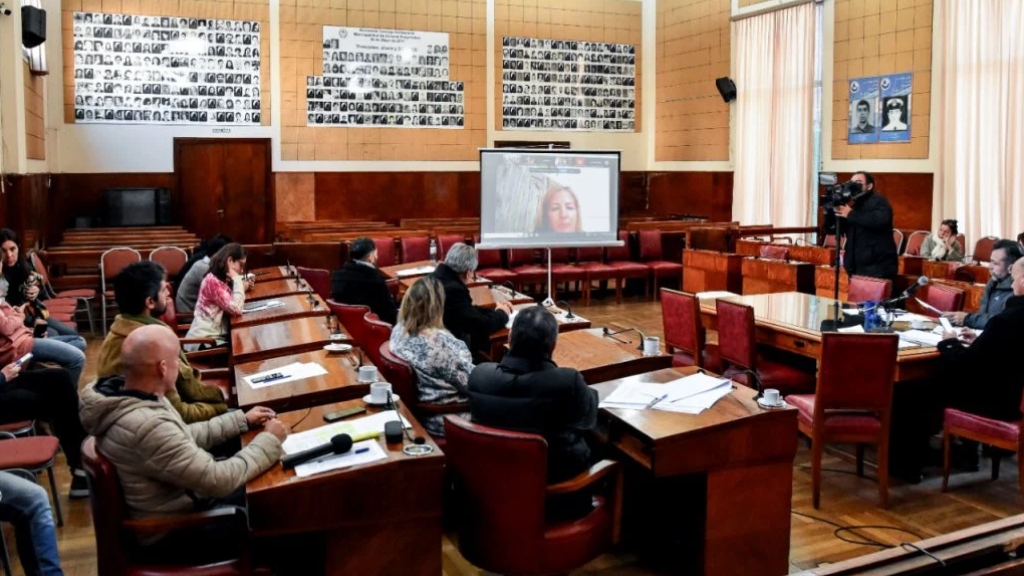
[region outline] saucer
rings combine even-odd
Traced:
[[[780,398],[779,402],[776,404],[768,404],[763,397],[757,399],[757,403],[763,408],[770,409],[775,409],[782,408],[787,406],[786,402]]]
[[[341,353],[348,352],[352,350],[353,346],[349,344],[338,343],[334,343],[325,345],[323,349],[329,352],[336,353]]]
[[[387,403],[387,401],[379,403],[373,402],[370,394],[366,394],[362,399],[366,404],[373,406],[385,406]],[[400,396],[398,394],[392,393],[391,396],[396,401],[400,400]]]
[[[335,333],[337,334],[331,334],[330,336],[330,340],[335,341],[339,341],[344,340],[348,337],[344,334],[340,333]]]

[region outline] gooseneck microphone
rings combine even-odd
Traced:
[[[901,302],[914,295],[920,288],[929,284],[930,280],[927,276],[921,276],[915,283],[910,286],[902,293],[899,296],[882,301],[879,305],[885,307]]]
[[[506,281],[498,286],[507,288],[510,296],[515,298],[515,287],[513,282],[509,281]]]
[[[741,374],[749,375],[753,382],[756,393],[753,399],[757,400],[763,397],[764,387],[760,375],[755,371],[747,369],[734,373],[733,376]]]
[[[615,337],[617,335],[632,331],[638,333],[640,336],[640,340],[637,349],[639,350],[643,350],[643,343],[646,338],[645,334],[636,328],[627,328],[613,332],[611,332],[606,326],[602,329],[604,337],[608,337],[616,341],[625,344],[630,343]]]
[[[337,434],[331,438],[329,443],[293,454],[284,456],[281,461],[284,470],[292,469],[297,466],[310,461],[316,460],[325,456],[345,453],[352,449],[353,441],[352,437],[347,434]]]
[[[576,318],[573,314],[571,307],[568,302],[564,301],[559,301],[555,304],[560,306],[564,305],[566,309],[567,313],[565,318],[569,320]]]

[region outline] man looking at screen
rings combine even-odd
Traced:
[[[535,228],[535,232],[542,233],[549,232],[562,233],[581,232],[579,212],[579,204],[575,193],[569,188],[553,182],[553,187],[549,187],[539,207]]]
[[[498,302],[493,309],[474,305],[467,285],[471,280],[478,265],[477,249],[464,243],[455,243],[448,251],[444,262],[437,266],[432,276],[441,282],[445,293],[445,299],[443,319],[444,326],[455,336],[467,344],[468,348],[475,354],[490,349],[490,335],[505,327],[512,312],[512,306],[507,302]]]

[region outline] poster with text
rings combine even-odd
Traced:
[[[851,144],[877,143],[878,139],[878,103],[879,93],[877,76],[868,78],[859,78],[851,80],[849,86],[849,111],[850,115],[848,141]]]
[[[636,50],[635,45],[516,37],[502,37],[502,130],[587,131],[631,132],[635,130],[635,114]]]
[[[909,142],[911,138],[911,107],[912,77],[911,73],[881,76],[879,81],[881,96],[881,129],[878,141],[885,142]]]
[[[88,12],[73,12],[74,114],[76,123],[153,124],[216,124],[257,125],[261,124],[260,63],[260,22]]]
[[[307,76],[307,127],[368,127],[464,129],[464,82],[450,79],[449,35],[445,33],[325,26],[323,30],[323,76]]]

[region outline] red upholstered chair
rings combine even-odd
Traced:
[[[933,283],[923,287],[918,293],[916,297],[942,312],[952,312],[962,310],[964,299],[964,291],[960,289],[948,286]],[[921,314],[938,318],[938,314],[927,308],[921,307]]]
[[[552,271],[552,280],[556,284],[579,282],[583,282],[586,276],[585,272],[577,266],[570,264],[570,249],[567,248],[551,249]],[[542,260],[547,255],[543,254]],[[551,292],[554,294],[554,287]]]
[[[1000,238],[995,236],[987,236],[978,240],[975,245],[971,258],[976,263],[987,262],[991,260],[991,254],[994,244],[1000,240]]]
[[[1020,472],[1019,479],[1021,489],[1024,493],[1024,446],[1021,441],[1021,421],[1010,422],[992,419],[953,408],[946,408],[944,412],[943,433],[943,481],[942,490],[947,492],[949,473],[951,464],[950,453],[950,446],[953,435],[959,437],[975,441],[1017,454],[1018,467]],[[994,454],[992,458],[992,480],[998,480],[1001,456]],[[1024,396],[1020,405],[1024,408]]]
[[[392,266],[398,264],[398,258],[394,237],[373,237],[372,239],[376,246],[377,251],[378,267],[383,267]]]
[[[410,364],[393,353],[390,349],[389,342],[384,342],[379,348],[379,360],[376,364],[384,378],[393,385],[393,389],[413,412],[417,417],[441,414],[455,414],[469,411],[469,403],[453,403],[440,405],[428,403],[421,403],[418,399],[417,380],[415,372]],[[443,448],[446,440],[441,436],[433,439]]]
[[[18,437],[12,432],[0,432],[0,470],[25,470],[35,475],[44,470],[47,472],[53,504],[58,526],[64,525],[53,469],[59,449],[59,442],[55,436],[30,436]]]
[[[465,235],[459,234],[445,234],[437,237],[438,243],[438,250],[439,252],[438,257],[439,261],[443,261],[447,253],[451,246],[457,243],[461,243],[466,241]]]
[[[888,490],[888,449],[893,387],[897,358],[898,334],[853,334],[823,333],[821,358],[816,393],[811,395],[789,395],[786,400],[798,410],[799,431],[812,439],[812,504],[817,510],[820,502],[821,461],[824,443],[857,444],[857,474],[863,476],[863,445],[877,444],[878,483],[881,507],[887,506]]]
[[[516,283],[520,288],[525,285],[530,284],[547,284],[547,269],[546,265],[537,264],[534,248],[528,249],[509,249],[507,252],[509,269],[516,274]]]
[[[814,376],[795,368],[768,358],[761,357],[757,350],[755,335],[755,321],[753,307],[717,299],[716,303],[719,343],[718,349],[724,371],[723,375],[750,387],[757,387],[747,370],[755,373],[765,389],[771,388],[778,389],[783,395],[814,391]]]
[[[787,260],[788,258],[789,251],[788,247],[770,244],[767,244],[760,247],[759,251],[760,257],[764,258],[780,260]]]
[[[682,283],[682,262],[671,262],[663,260],[662,235],[661,231],[655,230],[641,230],[639,234],[639,251],[640,261],[650,269],[655,296],[657,295],[659,279],[669,278],[678,280],[681,287]]]
[[[577,248],[577,267],[584,272],[584,285],[583,294],[585,305],[589,306],[593,281],[605,283],[609,280],[615,279],[616,299],[621,302],[621,280],[617,276],[615,268],[604,263],[604,249],[599,247]]]
[[[135,542],[135,537],[149,537],[170,531],[194,529],[216,523],[228,525],[237,528],[241,551],[246,550],[247,522],[245,514],[234,507],[217,508],[207,511],[140,519],[130,517],[117,473],[112,464],[96,450],[94,437],[88,437],[82,447],[82,461],[90,486],[90,498],[95,535],[99,573],[108,576],[235,576],[270,573],[253,569],[246,554],[233,560],[203,565],[154,565],[145,561],[145,552]]]
[[[849,290],[847,300],[852,303],[857,303],[869,301],[879,302],[890,297],[892,284],[890,280],[881,279],[855,275],[849,279]]]
[[[301,277],[322,299],[326,300],[331,297],[331,292],[330,279],[331,273],[329,270],[318,268],[310,268],[298,266],[296,268]]]
[[[895,228],[893,231],[893,237],[895,245],[897,252],[897,254],[902,253],[903,242],[904,238],[903,232]]]
[[[371,317],[363,317],[363,323],[365,332],[365,345],[363,349],[367,356],[374,365],[380,366],[382,361],[380,351],[381,347],[389,342],[392,329],[391,325],[378,319]]]
[[[332,300],[327,300],[327,304],[331,312],[335,315],[343,331],[350,335],[355,346],[365,348],[367,332],[363,320],[366,315],[370,313],[370,309],[366,306],[341,304]]]
[[[903,254],[910,256],[921,256],[920,251],[924,241],[929,236],[929,231],[919,230],[911,233],[907,240]]]
[[[834,234],[825,235],[822,246],[828,248],[834,248],[836,245],[836,238]]]
[[[401,255],[403,263],[408,263],[429,260],[430,254],[430,237],[426,236],[418,236],[414,237],[404,237],[400,238]]]
[[[93,289],[80,289],[68,290],[57,292],[50,282],[46,265],[36,251],[30,251],[28,257],[33,269],[43,277],[43,291],[47,298],[71,298],[76,300],[86,311],[90,326],[90,330],[95,336],[95,328],[93,319],[91,302],[97,297],[97,291]]]
[[[108,283],[127,266],[142,259],[139,252],[129,247],[116,247],[105,251],[101,256],[99,264],[102,296],[101,307],[102,331],[105,335],[107,328],[107,307],[114,302],[114,292],[112,288],[108,290]]]
[[[478,267],[476,271],[476,275],[490,280],[495,284],[503,284],[506,282],[516,283],[517,279],[516,273],[510,270],[503,268],[502,261],[502,251],[498,249],[477,249],[478,261]]]
[[[649,290],[650,270],[647,265],[632,261],[629,246],[629,233],[625,231],[619,231],[619,240],[623,242],[623,246],[610,246],[606,248],[607,265],[615,270],[617,282],[617,300],[621,302],[621,285],[631,278],[639,278],[644,280],[646,289]]]
[[[700,320],[699,299],[693,294],[662,288],[661,293],[664,339],[668,351],[673,354],[672,366],[698,366],[716,373],[720,371],[717,347],[707,347],[705,340],[705,331]]]
[[[445,453],[455,481],[455,495],[458,511],[459,552],[471,563],[484,570],[503,574],[542,575],[567,573],[595,558],[617,542],[621,507],[621,465],[611,460],[601,461],[579,476],[555,485],[547,485],[547,444],[542,436],[501,430],[471,423],[450,414],[444,418],[447,443]],[[598,505],[586,516],[577,520],[548,524],[545,518],[546,498],[579,492],[606,478],[611,481],[604,495],[596,498]]]
[[[172,278],[177,275],[188,260],[188,253],[184,250],[177,246],[161,246],[151,251],[148,258],[149,260],[161,264],[166,270],[168,277]]]

